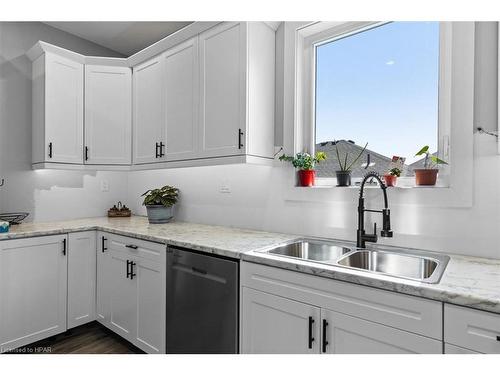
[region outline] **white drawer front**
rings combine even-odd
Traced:
[[[320,277],[242,261],[241,270],[241,281],[242,285],[277,295],[322,307],[335,311],[433,338],[442,340],[442,303],[425,299],[353,284]]]
[[[496,314],[463,307],[445,304],[444,313],[444,341],[465,348],[484,353],[500,354],[500,314]]]
[[[166,245],[157,243],[114,234],[107,233],[103,233],[106,239],[105,243],[108,250],[125,252],[129,254],[157,262],[162,260],[162,256],[164,257],[166,253]]]

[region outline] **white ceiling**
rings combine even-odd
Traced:
[[[117,52],[127,57],[139,51],[165,37],[190,24],[192,22],[45,22],[46,24],[93,42]]]

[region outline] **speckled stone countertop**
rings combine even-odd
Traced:
[[[145,240],[179,246],[214,254],[235,258],[240,258],[242,253],[275,245],[298,238],[297,236],[259,231],[240,229],[227,227],[179,222],[173,222],[165,224],[149,224],[146,217],[134,216],[128,218],[112,218],[102,217],[63,221],[58,222],[28,223],[11,226],[9,233],[0,233],[0,240],[33,237],[38,236],[59,234],[89,230],[99,230]]]
[[[0,233],[0,240],[68,233],[89,230],[99,230],[145,240],[185,247],[200,251],[291,270],[407,294],[479,309],[500,314],[500,260],[470,257],[449,254],[450,260],[439,284],[430,284],[343,268],[337,266],[314,263],[265,254],[262,250],[302,237],[291,235],[218,226],[179,222],[157,225],[150,225],[145,217],[134,216],[130,218],[111,218],[102,217],[47,223],[27,223],[11,227],[10,233]],[[345,242],[338,241],[338,245],[353,245]]]
[[[441,301],[492,312],[500,313],[500,260],[464,256],[447,254],[450,258],[449,262],[439,283],[433,284],[376,274],[369,272],[357,270],[331,265],[316,263],[269,255],[259,251],[250,251],[242,255],[242,260],[301,272],[372,287]],[[353,245],[339,241],[340,246],[346,246]]]

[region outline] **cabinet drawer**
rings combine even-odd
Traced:
[[[439,302],[378,289],[320,277],[242,261],[241,274],[241,281],[242,285],[313,305],[323,307],[338,312],[437,339],[442,341],[442,303]]]
[[[444,341],[465,348],[484,353],[489,353],[500,354],[500,314],[496,314],[463,307],[445,304],[444,313]]]
[[[165,255],[166,251],[166,245],[164,244],[141,240],[124,236],[106,233],[103,233],[105,239],[105,245],[108,250],[123,252],[135,256],[151,260],[157,262],[162,261],[162,259]]]

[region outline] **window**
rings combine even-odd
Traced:
[[[439,105],[440,27],[439,22],[392,22],[372,25],[314,43],[315,64],[314,111],[314,143],[316,151],[327,152],[328,161],[317,167],[318,177],[335,177],[335,171],[339,169],[336,154],[336,146],[342,154],[348,151],[351,162],[367,142],[366,152],[352,167],[352,177],[361,177],[370,169],[382,174],[390,169],[392,156],[398,156],[406,158],[402,176],[411,176],[415,167],[421,167],[421,158],[413,156],[423,145],[429,145],[431,152],[438,152]]]

